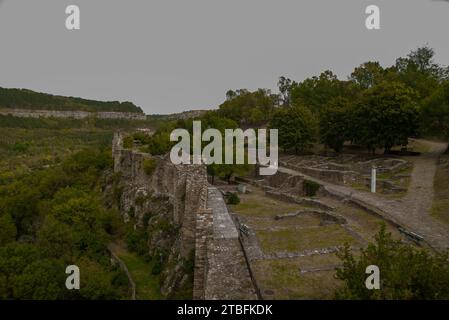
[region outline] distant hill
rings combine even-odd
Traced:
[[[205,114],[208,110],[188,110],[190,111],[179,112],[181,113],[165,114],[154,114],[150,116],[155,119],[168,120],[184,120],[201,117],[201,116]]]
[[[142,109],[130,102],[120,102],[116,101],[106,102],[85,99],[73,97],[66,97],[53,95],[44,93],[40,93],[25,89],[9,89],[0,87],[0,108],[36,110],[78,111],[97,112],[128,112],[143,113]]]

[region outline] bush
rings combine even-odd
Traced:
[[[381,229],[374,237],[375,241],[362,249],[354,256],[349,245],[338,251],[337,256],[341,261],[342,267],[338,268],[336,274],[337,279],[342,280],[344,284],[335,291],[335,299],[367,300],[449,300],[449,274],[448,253],[434,253],[416,247],[397,240],[393,239],[391,233],[386,232],[384,223]],[[367,277],[366,268],[371,265],[378,266],[381,276],[381,290],[368,290],[365,284]]]
[[[132,136],[126,136],[123,140],[123,148],[128,149],[132,149],[134,145],[134,140]]]
[[[129,250],[136,253],[141,256],[145,256],[146,253],[147,255],[148,250],[147,239],[147,235],[144,231],[138,230],[129,230],[126,236],[126,243]]]
[[[12,147],[13,150],[19,153],[23,153],[27,151],[29,149],[30,145],[30,143],[28,142],[16,142]]]
[[[234,205],[236,205],[240,203],[240,199],[237,194],[238,193],[228,193],[227,196],[227,204]]]
[[[318,189],[319,191],[320,186],[319,184],[313,181],[309,180],[304,180],[303,185],[306,196],[311,197],[316,196]]]
[[[139,142],[140,144],[145,145],[150,143],[151,141],[151,136],[148,134],[144,132],[142,132],[138,131],[140,132],[135,132],[132,137],[133,137],[134,140]]]
[[[151,175],[154,171],[156,167],[157,162],[153,159],[151,158],[149,159],[145,159],[143,163],[143,168],[145,172],[147,175]]]

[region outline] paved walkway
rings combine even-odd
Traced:
[[[228,300],[241,299],[245,300],[250,299],[257,299],[257,295],[253,284],[239,239],[239,235],[236,227],[227,209],[227,206],[221,193],[216,187],[209,187],[208,192],[207,207],[213,210],[214,230],[214,237],[213,242],[209,248],[208,259],[208,271],[207,273],[205,299],[207,300],[211,299]]]
[[[214,239],[238,239],[238,232],[232,219],[227,209],[225,202],[221,193],[216,187],[208,187],[208,199],[207,203],[207,207],[213,209],[214,218]]]
[[[436,169],[438,156],[447,148],[448,144],[421,140],[430,146],[429,152],[421,156],[413,158],[414,166],[408,191],[404,198],[397,200],[392,200],[386,199],[379,195],[352,189],[348,187],[337,185],[314,178],[303,174],[297,171],[280,166],[279,171],[293,175],[300,175],[317,182],[323,185],[326,190],[335,195],[345,198],[351,198],[380,210],[388,218],[409,230],[421,235],[430,246],[437,250],[444,250],[449,247],[449,227],[435,219],[430,214],[430,210],[433,200],[433,182]]]

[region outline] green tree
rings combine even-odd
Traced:
[[[18,299],[49,300],[53,300],[62,298],[63,290],[66,290],[65,285],[65,265],[61,260],[51,259],[45,259],[43,260],[37,260],[32,262],[24,268],[23,272],[12,277],[13,298]]]
[[[0,209],[7,214],[11,216],[17,229],[18,236],[25,235],[25,234],[29,235],[34,233],[36,219],[38,218],[38,210],[36,205],[41,198],[40,192],[32,186],[28,186],[20,182],[10,186],[7,197],[0,201]]]
[[[368,245],[356,258],[348,245],[336,255],[343,261],[343,266],[337,270],[336,277],[343,281],[343,287],[336,291],[336,299],[391,299],[396,300],[409,299],[441,299],[445,300],[449,298],[449,272],[448,253],[432,255],[424,249],[417,249],[400,241],[393,240],[390,234],[385,231],[385,224],[375,237],[375,242]],[[379,266],[380,272],[381,290],[368,290],[365,285],[366,277],[366,268],[371,265]]]
[[[358,84],[361,88],[366,89],[370,88],[376,84],[380,83],[384,79],[385,71],[378,62],[367,62],[354,69],[350,76],[350,80]]]
[[[73,233],[73,237],[74,245],[79,252],[88,254],[94,257],[100,257],[106,246],[108,238],[101,220],[107,213],[101,207],[96,198],[76,189],[66,188],[57,193],[51,204],[49,215],[53,217],[60,222],[68,225],[71,229]]]
[[[405,84],[416,91],[420,100],[424,99],[432,94],[433,91],[444,77],[444,69],[434,62],[434,57],[435,53],[433,49],[425,46],[412,51],[404,58],[402,57],[397,59],[395,67],[397,71],[400,80]]]
[[[33,261],[38,261],[41,257],[38,249],[35,245],[15,242],[12,242],[0,247],[0,298],[5,299],[10,299],[14,298],[13,292],[14,286],[14,277],[23,273],[26,267],[33,263]]]
[[[44,224],[39,230],[37,234],[37,243],[43,255],[50,258],[55,258],[64,257],[66,262],[73,262],[73,258],[75,257],[75,241],[73,232],[67,224],[60,222],[50,215],[46,217]]]
[[[244,90],[228,91],[227,96],[227,100],[220,105],[218,113],[219,116],[231,119],[237,123],[245,125],[257,125],[265,123],[269,121],[277,101],[277,95],[272,94],[268,89],[259,89],[253,92],[243,89]]]
[[[284,107],[277,110],[270,124],[270,128],[279,130],[279,135],[278,139],[279,146],[285,150],[293,149],[296,153],[304,151],[311,147],[316,140],[317,134],[317,123],[315,118],[311,111],[304,107],[300,106],[296,106],[294,107]]]
[[[80,279],[80,289],[75,294],[80,296],[76,298],[91,300],[114,300],[120,298],[120,291],[117,290],[112,283],[114,274],[110,272],[105,272],[104,268],[99,263],[85,257],[75,262],[83,273]]]
[[[373,150],[377,147],[384,147],[387,154],[394,145],[403,145],[408,143],[408,138],[417,132],[419,116],[419,110],[417,104],[413,101],[416,95],[414,91],[397,82],[383,82],[369,89],[364,92],[360,101],[354,112],[352,133],[354,134],[353,140],[371,150]]]
[[[17,230],[12,218],[9,214],[2,214],[4,215],[0,215],[0,246],[4,245],[10,242],[12,242],[16,240],[17,232]]]
[[[302,82],[293,84],[291,91],[291,99],[292,105],[303,105],[310,109],[314,113],[319,113],[322,109],[326,107],[330,100],[340,96],[350,98],[357,94],[358,91],[353,82],[347,81],[340,81],[331,71],[327,70],[319,75],[305,80]]]
[[[290,106],[291,98],[291,90],[294,86],[298,85],[295,82],[290,79],[283,76],[282,75],[279,79],[278,83],[278,87],[281,97],[283,107],[284,106]]]
[[[320,128],[320,138],[322,143],[338,152],[342,150],[345,141],[350,138],[352,115],[351,103],[348,99],[337,97],[330,101],[329,105],[320,113],[320,118],[319,122]]]
[[[422,113],[421,132],[428,134],[435,135],[444,138],[449,138],[449,81],[446,81],[433,92],[429,97],[424,100],[423,105]]]

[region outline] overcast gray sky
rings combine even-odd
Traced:
[[[26,88],[56,94],[106,100],[132,101],[143,108],[146,113],[171,113],[191,109],[213,108],[223,101],[227,89],[247,88],[252,90],[260,87],[275,89],[278,76],[285,75],[297,81],[318,74],[326,69],[331,69],[341,78],[346,78],[354,67],[367,60],[378,60],[384,65],[391,65],[398,56],[404,56],[412,49],[427,44],[436,50],[438,62],[449,66],[449,2],[426,0],[177,0],[0,0],[0,86]],[[79,5],[81,12],[81,31],[69,31],[65,29],[65,7],[71,4]],[[365,8],[371,4],[379,5],[381,10],[381,31],[368,31],[365,27]]]

